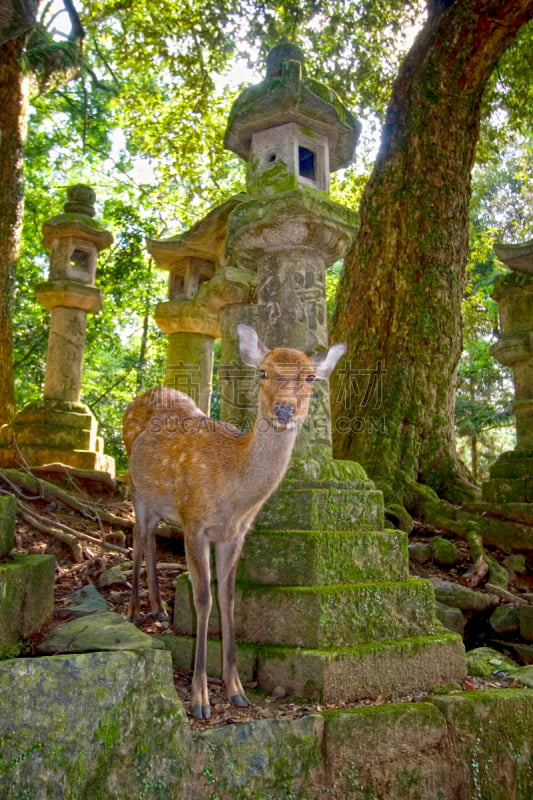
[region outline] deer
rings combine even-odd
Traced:
[[[207,417],[187,394],[171,388],[152,388],[133,400],[124,412],[123,435],[129,460],[129,478],[136,520],[133,532],[133,574],[128,619],[138,623],[140,614],[139,581],[143,552],[151,611],[158,620],[167,619],[160,594],[156,569],[155,528],[160,520],[181,527],[196,616],[196,642],[191,691],[191,712],[194,719],[205,720],[211,717],[206,670],[207,629],[212,604],[210,565],[210,546],[214,544],[222,639],[222,676],[230,704],[243,708],[250,705],[239,677],[235,659],[234,620],[234,600],[236,571],[246,535],[262,506],[279,485],[288,467],[298,431],[308,413],[314,379],[327,379],[346,350],[345,344],[336,344],[318,354],[309,356],[299,350],[282,347],[268,349],[251,326],[239,322],[237,329],[239,352],[244,363],[259,370],[258,412],[254,426],[248,433]]]

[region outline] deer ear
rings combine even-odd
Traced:
[[[260,366],[269,350],[259,338],[255,330],[250,326],[244,323],[238,323],[237,328],[237,332],[240,354],[243,362],[249,366],[258,367]]]
[[[332,346],[327,350],[312,356],[312,360],[316,370],[316,378],[327,379],[330,375],[341,357],[345,354],[347,347],[345,343],[340,343]]]

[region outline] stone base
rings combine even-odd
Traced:
[[[39,630],[51,620],[54,607],[54,593],[55,561],[54,556],[31,554],[26,556],[16,555],[9,560],[0,564],[0,595],[2,599],[0,605],[0,656],[13,655],[18,652],[20,640],[27,638]]]
[[[103,453],[103,439],[97,435],[97,422],[89,408],[83,404],[61,401],[43,400],[28,405],[18,413],[11,424],[0,429],[0,467],[41,466],[52,463],[61,463],[80,469],[106,471],[114,478],[115,470],[114,459]]]
[[[247,538],[237,573],[235,596],[235,631],[238,663],[243,681],[255,681],[268,692],[281,685],[288,694],[326,702],[352,701],[385,693],[398,695],[459,681],[467,674],[462,637],[444,630],[436,620],[434,592],[431,582],[408,576],[407,535],[402,531],[282,530],[270,531],[255,528]],[[192,668],[196,620],[188,574],[182,574],[176,582],[174,624],[180,636],[168,638],[176,664],[183,669]],[[208,630],[211,640],[208,657],[209,674],[219,675],[221,659],[221,630],[215,582],[211,588],[214,599]],[[345,491],[332,488],[318,491],[330,492]]]
[[[324,458],[320,460],[311,457],[307,459],[294,459],[280,487],[263,507],[255,522],[254,528],[264,530],[319,530],[330,531],[379,530],[384,528],[383,495],[367,477],[362,467],[358,463]]]
[[[533,450],[515,450],[501,454],[490,470],[490,479],[482,484],[482,500],[487,503],[533,503]]]
[[[318,650],[237,643],[236,658],[242,682],[248,683],[257,681],[262,689],[271,692],[277,687],[283,687],[287,695],[325,703],[354,702],[383,695],[390,699],[418,691],[429,691],[434,688],[460,682],[466,677],[466,664],[462,639],[456,634],[445,632],[430,636],[413,637],[397,641],[375,642],[354,647]],[[188,671],[192,669],[194,661],[195,638],[190,636],[174,636],[160,635],[159,639],[172,654],[173,663],[176,668]],[[210,677],[221,678],[222,648],[220,640],[211,638],[208,642],[207,659],[207,672]]]
[[[254,530],[248,534],[237,572],[237,582],[245,584],[253,584],[287,586],[321,586],[390,580],[403,580],[409,578],[407,536],[403,531],[382,531],[264,530]]]
[[[285,645],[295,647],[320,648],[351,646],[365,643],[432,634],[436,630],[434,592],[431,582],[415,578],[409,580],[323,586],[264,586],[237,584],[235,592],[235,636],[238,641]],[[187,574],[181,574],[176,583],[174,622],[177,632],[190,635],[196,631],[190,584]],[[218,603],[214,602],[208,629],[210,636],[221,636]]]

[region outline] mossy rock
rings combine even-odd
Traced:
[[[504,633],[517,631],[519,627],[519,621],[517,612],[514,606],[508,605],[500,605],[493,612],[489,619],[489,623],[496,633]]]
[[[459,558],[459,551],[456,545],[452,542],[442,537],[437,536],[432,539],[431,546],[434,561],[444,566],[452,566],[456,564]]]
[[[509,658],[500,652],[488,647],[480,647],[467,652],[466,657],[468,670],[470,675],[480,677],[491,677],[500,672],[511,674],[517,668],[517,664]]]
[[[412,532],[414,525],[413,519],[407,510],[402,505],[396,504],[388,504],[385,509],[385,515],[386,519],[393,523],[394,527],[407,533],[408,534]]]

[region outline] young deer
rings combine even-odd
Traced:
[[[346,349],[345,344],[338,344],[312,357],[293,349],[282,348],[268,349],[250,326],[239,322],[237,330],[241,357],[246,364],[260,368],[259,408],[254,430],[243,434],[234,427],[208,419],[187,395],[173,389],[154,388],[135,399],[126,409],[123,426],[124,439],[129,457],[129,472],[136,518],[134,537],[132,590],[128,617],[134,621],[139,616],[139,576],[143,550],[145,555],[148,587],[152,612],[159,618],[165,618],[157,580],[155,553],[155,526],[162,519],[182,527],[197,619],[197,637],[194,672],[192,680],[192,715],[198,719],[210,717],[206,670],[207,627],[211,606],[209,547],[214,543],[223,646],[223,678],[231,704],[242,707],[249,705],[236,669],[233,619],[235,574],[245,535],[265,501],[279,485],[288,466],[298,429],[308,413],[312,384],[315,378],[327,379]]]

